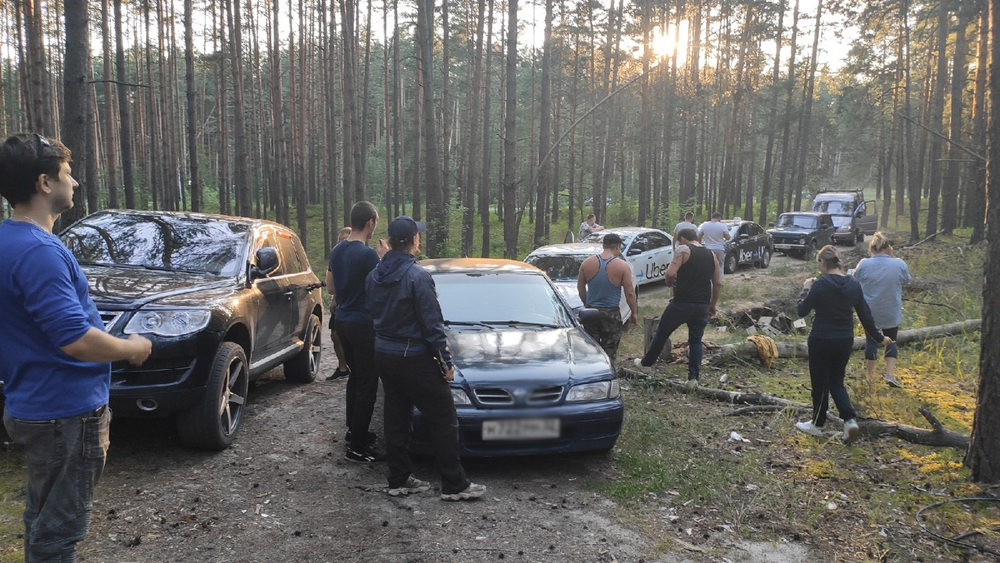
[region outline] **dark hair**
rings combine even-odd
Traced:
[[[694,213],[691,211],[687,211],[684,216],[685,219],[691,218],[692,220],[694,217]]]
[[[587,215],[586,219],[596,218],[596,215],[592,213],[591,213]]]
[[[55,177],[59,174],[62,163],[71,161],[71,151],[57,139],[49,139],[34,133],[19,133],[7,138],[0,148],[0,193],[12,206],[29,202],[36,193],[35,186],[39,175],[44,174]]]
[[[822,261],[824,265],[827,269],[836,269],[841,267],[841,257],[839,252],[835,246],[831,245],[826,245],[817,253],[817,260]]]
[[[713,213],[712,217],[713,219],[720,218],[720,219],[722,218],[722,214],[719,212],[717,211]]]
[[[353,230],[361,231],[365,228],[368,221],[377,219],[377,211],[375,207],[372,203],[365,201],[360,201],[355,203],[351,210],[350,215],[351,226]]]
[[[682,238],[689,241],[697,241],[698,237],[696,231],[690,228],[683,228],[677,232],[676,236],[677,240]]]
[[[390,237],[387,239],[391,250],[398,252],[409,252],[414,245],[414,237],[408,237],[410,238]]]

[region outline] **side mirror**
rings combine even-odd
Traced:
[[[580,309],[577,316],[579,321],[582,323],[592,321],[596,321],[601,313],[596,309],[584,307]]]
[[[278,268],[279,264],[279,259],[277,251],[274,247],[266,247],[259,249],[256,253],[256,265],[251,267],[250,275],[251,281],[268,276]]]
[[[775,227],[775,223],[773,222],[769,222],[768,225],[769,227],[773,228]]]
[[[626,255],[628,256],[632,256],[639,255],[642,251],[638,248],[630,248],[627,253]]]

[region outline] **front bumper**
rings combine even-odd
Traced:
[[[805,244],[802,244],[797,242],[793,243],[780,243],[776,242],[772,245],[776,251],[789,252],[801,252],[805,251],[809,247]]]
[[[607,450],[614,446],[620,433],[623,419],[623,402],[619,399],[565,404],[551,407],[527,409],[479,409],[468,407],[457,408],[460,440],[460,454],[464,457],[508,456],[561,453],[601,450]],[[516,418],[558,418],[560,422],[560,434],[559,438],[514,440],[483,440],[483,422]],[[410,445],[411,451],[424,455],[432,455],[433,451],[426,426],[418,410],[414,410],[414,430]]]

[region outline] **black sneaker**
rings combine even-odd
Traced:
[[[349,447],[347,450],[345,457],[349,460],[353,461],[369,463],[383,461],[385,460],[385,454],[381,452],[368,448],[364,449],[363,451],[359,452]]]
[[[390,487],[387,491],[390,496],[408,495],[409,494],[424,492],[430,490],[430,483],[418,479],[410,475],[402,486],[398,487]]]
[[[348,369],[342,370],[338,368],[331,375],[327,377],[327,381],[335,380],[338,379],[349,376],[352,372]]]
[[[371,431],[367,432],[366,448],[370,448],[376,444],[378,440],[378,433]],[[352,434],[349,429],[345,435],[345,446],[350,447],[351,442]]]

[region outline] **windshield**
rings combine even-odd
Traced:
[[[605,235],[610,234],[610,231],[597,231],[599,232],[592,233],[580,241],[589,243],[593,242],[598,243],[602,243]],[[621,233],[617,233],[622,239],[622,243],[621,248],[624,250],[629,244],[634,235],[628,235]]]
[[[61,239],[81,264],[111,265],[234,276],[241,271],[241,260],[248,237],[249,225],[220,219],[166,215],[152,215],[106,212],[89,216],[61,234]]]
[[[813,205],[813,211],[829,213],[833,215],[843,215],[850,216],[853,212],[852,206],[851,202],[836,200],[828,200],[824,201],[815,201]]]
[[[778,226],[785,227],[790,227],[808,229],[815,229],[817,224],[817,217],[806,215],[783,214],[779,217]]]
[[[543,276],[535,274],[470,274],[448,273],[433,276],[445,323],[474,323],[485,322],[496,325],[515,325],[519,324],[567,327],[574,325],[570,314]]]
[[[832,218],[834,226],[837,227],[850,226],[853,218],[849,215],[847,216],[833,216]]]
[[[525,262],[534,266],[546,272],[550,279],[554,281],[576,281],[578,276],[580,266],[587,257],[592,255],[531,255],[525,258]]]

